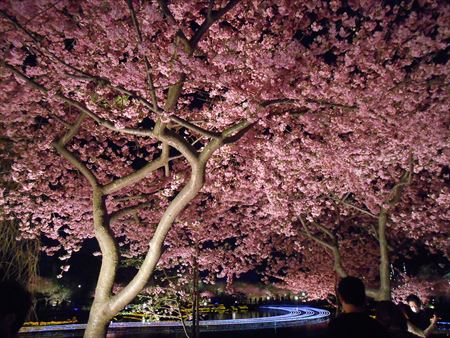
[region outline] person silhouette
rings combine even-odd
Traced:
[[[5,338],[13,338],[17,337],[18,332],[25,321],[32,302],[31,294],[19,283],[15,281],[9,280],[0,282],[0,337]]]
[[[363,337],[368,338],[384,338],[389,337],[387,330],[377,321],[369,316],[365,311],[365,288],[363,283],[359,278],[353,277],[345,277],[339,282],[337,292],[338,298],[342,305],[343,313],[330,322],[328,329],[328,334],[330,338],[359,338]]]
[[[391,301],[379,301],[376,306],[376,318],[388,331],[389,337],[394,338],[417,338],[417,336],[409,332],[408,331],[407,319],[402,312],[399,306]]]
[[[438,319],[439,319],[435,314],[431,313],[423,308],[422,302],[418,296],[411,293],[406,299],[409,307],[407,315],[408,319],[411,324],[409,328],[411,332],[421,337],[427,337],[431,335],[433,330],[436,328]]]

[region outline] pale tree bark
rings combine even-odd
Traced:
[[[149,244],[149,250],[139,271],[129,284],[117,295],[111,296],[120,257],[118,247],[110,226],[111,222],[127,212],[135,212],[137,207],[128,208],[108,214],[105,204],[106,196],[121,189],[134,184],[145,177],[149,173],[165,166],[168,160],[169,148],[164,146],[160,157],[139,170],[105,185],[100,185],[92,172],[71,153],[64,146],[76,133],[81,126],[78,122],[85,117],[82,112],[73,127],[54,144],[55,149],[85,176],[91,185],[93,193],[92,197],[95,235],[98,241],[102,255],[102,263],[95,292],[95,296],[84,337],[95,338],[105,336],[110,322],[117,313],[137,296],[143,288],[154,271],[157,263],[162,253],[162,247],[166,236],[176,218],[198,193],[205,183],[205,170],[207,162],[216,151],[225,144],[238,139],[248,130],[250,123],[246,121],[241,122],[225,130],[207,144],[203,150],[199,153],[184,139],[158,121],[152,134],[163,142],[177,149],[188,161],[191,166],[191,175],[186,185],[170,204],[161,219]]]

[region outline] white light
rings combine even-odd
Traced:
[[[299,297],[297,296],[293,297],[296,299],[294,300],[299,300]]]
[[[270,297],[268,296],[265,298],[268,300],[270,300]]]
[[[83,286],[80,284],[79,283],[78,288],[81,288]]]

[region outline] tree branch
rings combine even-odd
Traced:
[[[204,136],[212,138],[218,138],[220,135],[214,132],[211,132],[207,130],[197,126],[194,124],[181,118],[174,115],[170,115],[170,120],[188,129],[198,133]]]
[[[84,113],[95,121],[100,125],[105,127],[110,130],[121,133],[140,136],[145,136],[150,137],[154,136],[152,131],[148,130],[137,129],[129,128],[125,128],[121,129],[116,127],[110,122],[101,118],[94,113],[90,110],[83,104],[79,102],[69,98],[64,95],[60,93],[56,93],[55,97],[59,99],[63,102],[78,109],[79,111]],[[45,87],[39,84],[35,81],[28,77],[23,73],[18,70],[14,67],[3,60],[2,61],[2,65],[9,70],[14,74],[29,84],[33,88],[47,94],[49,93],[49,90]]]
[[[212,140],[204,147],[200,155],[200,161],[204,164],[208,160],[215,151],[223,145],[235,142],[241,138],[254,124],[246,120],[240,122],[229,127],[222,132],[219,137]]]
[[[334,240],[335,242],[336,238],[332,232],[328,229],[319,223],[318,223],[314,221],[311,223],[317,228],[327,235],[333,242]]]
[[[103,84],[108,86],[113,89],[130,96],[134,98],[140,102],[146,107],[158,114],[158,110],[144,98],[140,96],[136,93],[121,86],[113,84],[112,82],[104,78],[99,77],[88,73],[73,66],[67,63],[62,59],[58,56],[46,48],[41,46],[41,43],[44,38],[38,34],[33,32],[29,30],[23,26],[14,18],[10,16],[4,11],[0,10],[0,14],[11,22],[18,29],[22,31],[30,37],[38,46],[46,51],[50,56],[45,55],[45,53],[38,49],[39,53],[49,59],[53,58],[55,60],[71,70],[80,75],[66,73],[67,76],[78,79],[95,81],[97,83]]]
[[[321,245],[327,248],[332,251],[333,251],[335,247],[331,244],[323,240],[317,236],[311,233],[311,232],[308,228],[305,221],[301,215],[299,218],[301,223],[303,227],[303,232],[301,229],[301,232]]]
[[[99,84],[105,85],[123,94],[125,94],[134,99],[142,103],[145,107],[154,112],[157,113],[159,112],[149,101],[139,95],[134,91],[126,89],[122,86],[113,84],[110,80],[100,77],[88,74],[78,75],[73,74],[69,73],[64,73],[69,77],[82,80],[86,80],[93,81]]]
[[[197,167],[199,163],[198,162],[198,155],[196,150],[182,137],[176,133],[171,130],[166,128],[162,131],[158,132],[155,130],[156,137],[162,141],[173,147],[183,154],[191,165],[193,167]]]
[[[178,27],[178,25],[166,2],[165,0],[157,0],[158,3],[163,13],[166,17],[170,24]],[[185,47],[189,47],[189,42],[187,38],[181,30],[180,28],[177,33],[177,37],[181,39],[182,40]]]
[[[344,201],[340,202],[345,206],[349,207],[367,215],[373,218],[377,219],[379,217],[371,212],[358,207],[350,203]]]
[[[104,194],[110,194],[115,192],[121,189],[129,186],[139,181],[144,178],[152,172],[162,167],[166,164],[168,160],[169,150],[163,147],[162,153],[158,159],[147,164],[140,169],[136,171],[118,179],[114,180],[101,188]]]
[[[149,206],[149,205],[148,201],[147,203],[143,203],[133,206],[123,208],[114,212],[110,214],[110,222],[112,223],[116,221],[120,218],[127,215],[132,213]]]
[[[189,54],[192,55],[196,48],[199,42],[212,24],[213,24],[234,7],[240,0],[231,0],[226,6],[219,10],[220,11],[215,12],[211,10],[211,15],[206,17],[206,18],[194,35],[190,40],[190,44],[191,50]],[[211,4],[209,4],[210,9]]]
[[[82,173],[89,182],[93,188],[98,188],[99,186],[97,180],[91,171],[82,163],[59,142],[53,142],[52,144],[57,151],[61,155],[65,158],[76,168]]]
[[[392,189],[390,194],[388,198],[385,202],[386,203],[391,207],[393,206],[400,200],[402,192],[405,187],[410,185],[412,180],[412,174],[414,169],[414,165],[412,156],[410,156],[409,161],[409,170],[405,171],[399,181]]]
[[[150,64],[148,60],[147,56],[144,55],[144,60],[146,69],[147,79],[147,83],[149,87],[151,96],[152,98],[153,108],[156,113],[160,112],[160,108],[158,106],[157,102],[157,98]],[[132,0],[127,0],[127,4],[131,14],[132,19],[136,32],[139,44],[142,44],[143,40],[142,35],[136,15],[132,2]]]
[[[82,112],[79,116],[75,122],[70,128],[68,132],[61,138],[59,142],[60,142],[62,146],[64,146],[75,136],[79,129],[82,123],[86,117],[86,114]]]
[[[82,163],[70,152],[66,149],[65,149],[64,145],[74,137],[80,128],[81,124],[85,117],[85,113],[81,113],[75,122],[71,127],[59,140],[52,143],[56,150],[84,175],[94,189],[99,187],[98,181],[90,170]]]
[[[268,100],[264,101],[260,104],[263,108],[267,107],[271,105],[282,104],[292,104],[305,101],[305,102],[310,103],[316,103],[321,105],[352,110],[356,109],[359,107],[355,105],[351,106],[339,103],[327,101],[325,100],[320,100],[307,98],[303,100],[298,99],[286,98],[280,98],[278,99]]]

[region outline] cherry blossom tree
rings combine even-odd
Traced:
[[[6,219],[18,218],[22,238],[46,237],[46,253],[57,253],[65,263],[86,239],[95,235],[100,244],[102,266],[85,337],[103,337],[113,315],[135,297],[153,272],[164,248],[163,263],[174,257],[190,257],[192,249],[183,242],[185,228],[199,221],[198,241],[205,245],[199,265],[229,280],[262,264],[316,276],[304,280],[307,287],[325,290],[333,281],[333,272],[324,288],[313,268],[328,260],[320,248],[307,246],[299,234],[299,216],[308,214],[322,223],[336,196],[353,195],[358,208],[379,216],[385,197],[409,166],[408,157],[415,158],[414,175],[420,184],[404,193],[389,221],[407,238],[422,239],[430,249],[441,251],[445,245],[444,226],[448,220],[448,170],[448,71],[449,5],[443,1],[406,1],[401,3],[356,1],[149,1],[23,1],[1,2],[1,122],[5,135],[13,141],[15,155],[10,179],[19,184],[18,190],[2,190],[1,202]],[[111,292],[120,255],[132,257],[147,254],[138,273],[126,287],[114,296]],[[357,266],[368,265],[367,256],[360,255]],[[286,264],[286,256],[300,259]]]
[[[163,80],[160,85],[169,89],[166,96],[162,89],[158,98],[153,78],[153,71],[145,51],[138,52],[143,43],[140,20],[132,2],[128,1],[115,9],[101,2],[78,5],[73,3],[53,4],[26,2],[9,4],[11,8],[2,9],[2,17],[8,28],[4,51],[3,67],[13,75],[4,74],[7,95],[4,99],[16,104],[14,112],[3,109],[4,114],[13,114],[24,107],[38,110],[37,114],[24,116],[24,121],[11,121],[11,134],[26,137],[27,129],[36,127],[40,152],[47,157],[55,157],[48,152],[51,146],[67,161],[51,174],[56,159],[42,164],[29,142],[19,142],[22,159],[30,159],[27,168],[23,162],[14,168],[17,173],[26,168],[25,177],[12,177],[22,183],[22,191],[34,191],[38,196],[31,194],[23,195],[8,191],[15,213],[22,216],[21,228],[25,233],[24,238],[37,236],[34,226],[38,223],[42,224],[42,232],[52,239],[59,239],[68,253],[78,250],[79,241],[64,240],[65,234],[71,234],[74,229],[66,226],[66,222],[75,227],[78,222],[92,223],[102,254],[102,264],[85,337],[103,337],[113,316],[134,298],[145,285],[160,257],[164,240],[175,218],[196,195],[203,186],[207,161],[222,145],[238,140],[250,125],[247,121],[238,122],[220,132],[210,132],[173,114],[187,78],[183,71],[172,74],[175,84]],[[184,187],[179,189],[182,182],[172,188],[176,196],[167,191],[169,199],[163,212],[156,212],[159,222],[155,230],[145,232],[150,240],[146,258],[136,276],[121,292],[112,296],[112,289],[120,256],[119,246],[115,238],[126,235],[127,227],[117,230],[112,225],[122,216],[152,204],[152,200],[144,200],[152,191],[136,185],[160,168],[164,168],[166,176],[170,176],[170,148],[176,149],[187,161],[189,165],[180,165],[183,173],[190,166]],[[108,74],[113,79],[123,71],[118,69],[116,75],[110,73],[111,64],[97,67],[104,54],[99,51],[111,44],[101,45],[98,39],[88,39],[94,28],[106,42],[111,32],[109,11],[115,12],[118,27],[112,27],[118,39],[127,31],[127,38],[139,42],[128,46],[135,55],[129,57],[142,60],[143,66],[136,66],[133,72],[144,70],[143,82],[133,85],[147,87],[149,99],[103,77]],[[141,8],[141,14],[148,10],[152,13],[163,12],[146,18],[166,27],[172,49],[169,53],[181,53],[186,57],[192,57],[201,39],[210,27],[236,5],[236,0],[219,7],[210,2],[203,23],[187,38],[178,26],[170,8],[164,2],[160,2],[160,11],[155,8]],[[50,213],[29,210],[30,204],[51,202],[61,191],[63,186],[68,188],[59,197],[67,197],[66,193],[83,196],[77,205],[79,212],[62,205],[67,202],[57,197],[61,204],[52,207]],[[112,194],[128,188],[127,199],[142,203],[124,207],[111,199]],[[146,152],[145,163],[135,170],[116,169]],[[192,145],[187,130],[209,139],[198,150]],[[141,128],[128,128],[124,125],[136,123],[144,118],[141,108],[153,114]],[[139,138],[144,139],[140,154],[134,152],[130,157],[127,142],[138,142]],[[55,132],[38,132],[42,124],[48,124],[57,123]],[[77,226],[76,231],[87,237],[93,233],[90,229]],[[75,40],[81,44],[69,58],[67,54]],[[26,49],[34,59],[29,65],[22,57]],[[92,23],[97,11],[102,13],[96,27]],[[98,57],[89,58],[87,49],[91,49]],[[31,95],[22,100],[29,89],[21,85],[34,89]],[[46,177],[37,188],[37,176]],[[48,19],[53,19],[56,26],[45,25]],[[114,41],[114,47],[124,48],[119,41]],[[117,57],[111,49],[107,59]],[[38,125],[22,123],[35,120]],[[123,21],[131,21],[127,30]],[[166,97],[163,109],[158,105]],[[88,181],[89,185],[84,183],[78,173]],[[49,253],[60,248],[46,248]],[[60,28],[64,31],[63,36],[57,33]],[[158,74],[164,75],[164,69],[159,69]],[[161,142],[161,151],[155,146]],[[117,159],[122,155],[126,158],[122,161]],[[177,50],[178,42],[184,46]],[[133,75],[129,74],[129,79],[134,82]],[[38,68],[29,71],[28,66]],[[112,62],[120,65],[119,59]],[[91,209],[94,215],[87,216]],[[91,201],[92,209],[87,204]],[[133,196],[139,191],[141,195]]]

